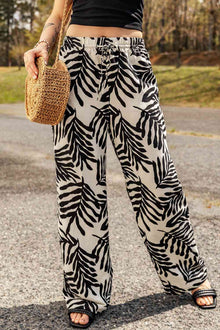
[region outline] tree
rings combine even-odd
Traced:
[[[147,47],[152,48],[161,45],[161,41],[163,43],[163,47],[165,47],[165,38],[173,29],[172,24],[172,20],[166,17],[165,12],[166,12],[166,8],[170,0],[164,0],[162,4],[160,0],[144,0],[143,27],[143,36],[145,40]]]
[[[20,70],[23,63],[23,55],[25,51],[25,35],[23,30],[16,27],[13,31],[13,39],[14,41],[10,51],[10,57],[14,59],[15,59],[19,69]]]
[[[45,0],[38,0],[34,15],[34,21],[32,22],[31,29],[26,31],[25,33],[28,40],[28,46],[31,47],[36,43],[40,36],[43,29],[44,24],[50,13],[52,9],[54,1],[52,0],[47,1]]]
[[[36,13],[38,9],[37,4],[37,0],[17,0],[17,13],[19,16],[19,20],[20,24],[29,24],[29,31],[32,32],[33,30],[33,25]]]
[[[218,5],[219,7],[219,1],[217,0],[210,0],[209,9],[209,50],[216,49],[217,31],[218,22],[219,16]]]
[[[5,57],[4,55],[6,65],[10,65],[9,53],[11,45],[12,40],[12,36],[11,33],[14,21],[13,22],[14,16],[14,14],[16,10],[16,1],[14,0],[7,1],[3,0],[0,0],[0,41],[2,45],[5,50]]]

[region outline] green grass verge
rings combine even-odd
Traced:
[[[159,89],[160,102],[164,105],[190,106],[201,107],[220,108],[220,68],[216,67],[183,66],[179,68],[175,68],[174,66],[153,66],[153,70],[156,77]]]
[[[177,69],[173,66],[163,66],[153,65],[153,71],[156,77],[159,89],[160,103],[164,105],[190,106],[220,108],[220,89],[219,85],[220,77],[220,69],[217,67],[201,67],[183,66]],[[23,66],[20,71],[15,67],[8,68],[4,67],[0,67],[0,84],[1,88],[0,99],[0,103],[7,103],[24,102],[24,85],[27,72]]]
[[[25,78],[27,74],[26,68],[22,67],[19,71],[17,67],[0,67],[0,87],[1,91],[0,96],[0,103],[9,103],[24,102],[24,94]]]

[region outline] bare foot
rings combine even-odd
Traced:
[[[89,316],[87,314],[81,313],[70,313],[70,317],[72,321],[72,322],[77,323],[83,324],[84,325],[88,323],[89,321]]]
[[[200,297],[196,298],[196,302],[200,305],[209,305],[213,304],[213,296],[203,296],[205,297]],[[192,294],[196,291],[202,289],[209,289],[211,288],[210,284],[208,280],[206,280],[206,281],[202,283],[199,287],[191,291],[192,293]]]

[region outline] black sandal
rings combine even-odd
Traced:
[[[95,318],[95,313],[91,312],[91,311],[80,308],[73,308],[75,309],[70,309],[68,310],[69,322],[70,326],[78,328],[85,328],[89,327],[94,320]],[[70,315],[72,313],[76,313],[87,314],[89,316],[89,320],[88,323],[84,324],[76,323],[72,321]]]
[[[215,289],[209,288],[211,289],[202,289],[195,291],[192,295],[194,301],[200,308],[204,309],[208,309],[215,308],[217,304],[217,294]],[[199,297],[203,297],[206,296],[213,296],[213,304],[211,305],[199,305],[196,301],[197,298]]]

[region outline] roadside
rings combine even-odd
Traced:
[[[220,136],[220,109],[206,108],[185,107],[173,106],[161,105],[161,108],[164,114],[165,120],[167,123],[167,129],[169,133],[179,134],[177,133],[185,130],[185,134],[188,133],[191,135],[198,133],[209,135],[211,137],[215,135]],[[25,104],[22,102],[18,103],[6,104],[0,104],[0,114],[8,115],[18,117],[26,118],[25,108]]]
[[[194,107],[220,108],[220,91],[219,87],[220,77],[220,71],[218,66],[182,66],[178,69],[173,65],[156,65],[152,63],[152,67],[158,83],[160,99],[161,104],[166,105]],[[27,72],[23,66],[20,71],[15,67],[0,67],[0,84],[1,88],[0,99],[0,104],[24,102],[25,86],[25,79]]]
[[[220,66],[220,51],[214,50],[210,51],[197,51],[199,52],[191,51],[183,51],[181,54],[181,61],[182,65],[197,66]],[[173,65],[174,62],[175,64],[177,53],[175,52],[163,52],[165,53],[156,54],[151,56],[151,60],[153,65]]]
[[[71,329],[68,325],[66,312],[62,294],[62,272],[57,230],[56,189],[51,127],[30,122],[25,116],[23,103],[12,106],[0,105],[0,191],[1,195],[0,204],[1,229],[0,236],[1,261],[0,280],[1,291],[0,308],[0,328],[4,330],[64,330]],[[163,330],[177,329],[182,330],[216,330],[220,322],[220,311],[219,306],[214,310],[202,310],[196,307],[188,295],[178,296],[169,296],[164,293],[149,256],[138,232],[132,207],[126,192],[124,177],[112,146],[108,137],[107,170],[108,206],[111,255],[114,273],[111,303],[109,309],[97,317],[91,328],[95,330]],[[179,131],[194,131],[202,133],[219,135],[220,111],[216,109],[199,109],[162,106],[168,129],[167,139],[171,154],[187,197],[196,240],[201,256],[205,259],[211,284],[218,290],[220,273],[219,268],[220,257],[217,252],[220,248],[219,234],[220,230],[220,139],[208,137],[169,133],[174,128]]]

